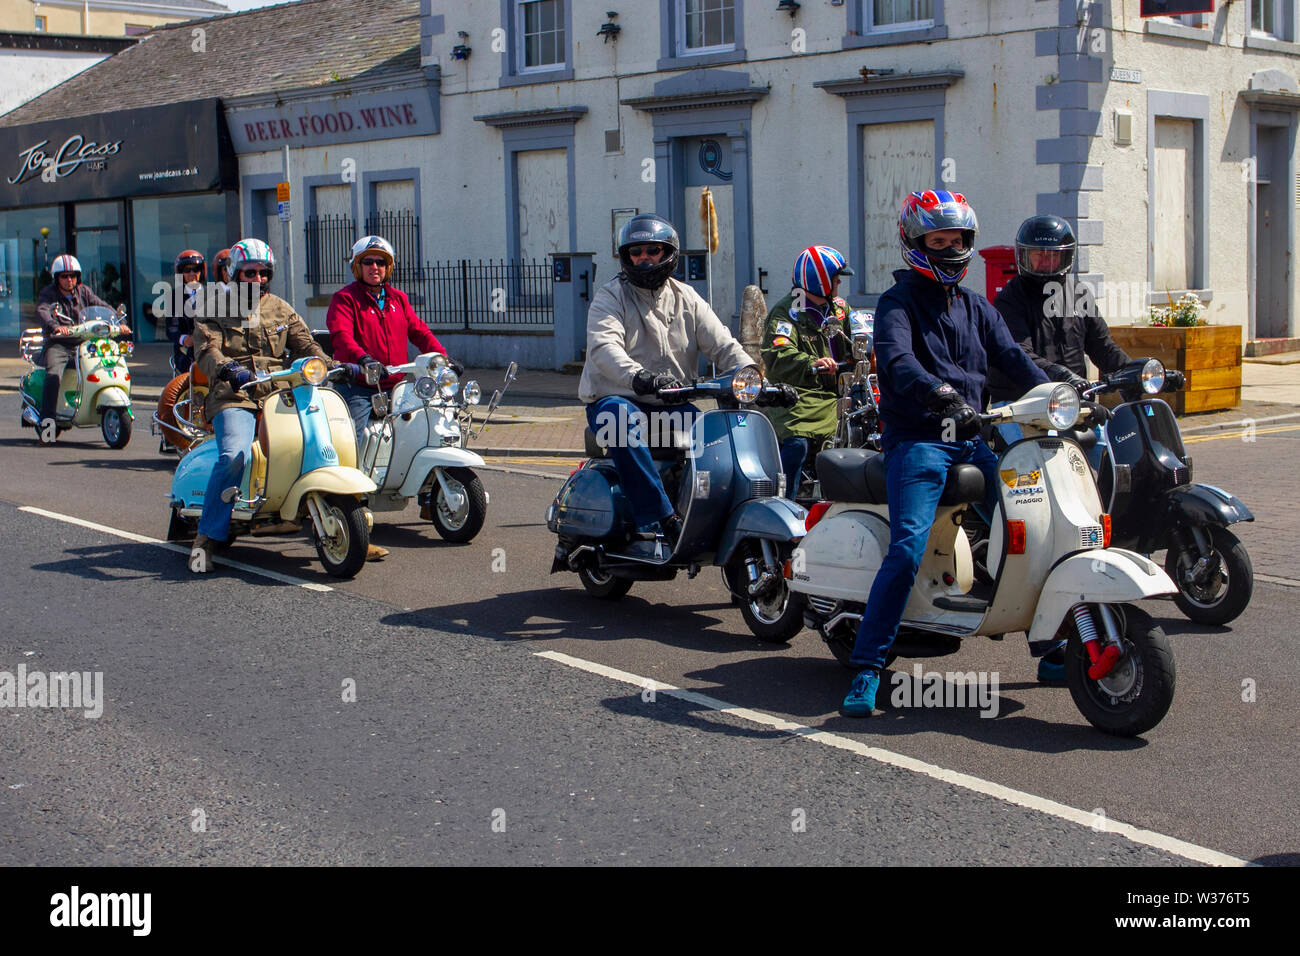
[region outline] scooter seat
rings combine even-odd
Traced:
[[[652,442],[649,446],[652,460],[661,461],[674,461],[681,454],[690,447],[690,434],[673,427],[670,437],[670,444],[666,445],[653,443],[654,436],[652,431]],[[584,430],[584,443],[586,455],[590,458],[609,458],[608,448],[600,445],[594,432],[589,427]]]
[[[868,449],[832,449],[820,453],[816,460],[823,498],[830,501],[867,503],[882,505],[887,504],[885,455]],[[950,468],[939,505],[951,506],[982,501],[985,495],[985,483],[983,474],[978,467],[967,463],[960,463]]]

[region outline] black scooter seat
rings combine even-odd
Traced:
[[[661,461],[674,461],[690,448],[690,433],[673,427],[668,438],[669,444],[657,444],[653,442],[658,435],[651,428],[651,440],[649,444],[652,460]],[[608,448],[600,445],[594,432],[589,427],[584,430],[584,440],[585,452],[589,458],[608,458]]]
[[[822,496],[825,500],[883,505],[887,504],[885,455],[868,449],[832,449],[819,453],[816,461]],[[983,501],[985,494],[985,483],[983,474],[978,467],[967,463],[960,463],[950,468],[940,502],[943,507]]]

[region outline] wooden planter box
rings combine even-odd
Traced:
[[[1187,378],[1183,391],[1162,396],[1177,414],[1228,409],[1240,406],[1242,374],[1241,326],[1233,325],[1188,327],[1110,326],[1110,333],[1115,342],[1132,358],[1157,358],[1168,368],[1182,370]]]

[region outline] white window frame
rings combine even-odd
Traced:
[[[676,55],[682,57],[704,55],[729,52],[736,49],[737,22],[742,13],[742,0],[721,0],[722,3],[731,3],[732,31],[733,40],[728,43],[689,48],[686,41],[687,34],[686,23],[688,14],[686,8],[687,0],[674,0],[676,17]]]
[[[1283,8],[1283,0],[1251,0],[1250,10],[1248,14],[1247,27],[1249,36],[1281,40],[1285,39],[1280,31],[1285,29],[1285,12]],[[1274,32],[1254,28],[1253,23],[1255,12],[1265,10],[1271,8],[1273,19]]]
[[[516,75],[530,75],[567,69],[567,44],[564,0],[515,0]],[[557,38],[557,52],[561,58],[553,63],[530,66],[526,65],[527,45],[527,35],[525,31],[525,8],[539,2],[552,2],[555,6],[558,29],[554,32]]]
[[[48,20],[46,15],[35,15],[34,22],[34,28],[35,32],[48,32]]]
[[[936,22],[933,15],[933,0],[931,0],[931,17],[880,25],[875,23],[874,0],[861,0],[863,7],[863,21],[865,33],[883,33],[932,28]],[[915,0],[918,4],[921,0]]]

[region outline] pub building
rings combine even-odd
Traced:
[[[427,137],[438,132],[438,72],[420,67],[419,0],[395,0],[393,12],[408,14],[396,24],[360,0],[316,0],[160,27],[143,40],[0,117],[0,339],[13,338],[36,323],[35,300],[55,256],[68,251],[80,260],[84,282],[106,301],[126,308],[138,342],[165,340],[165,327],[152,316],[160,282],[173,283],[173,260],[182,249],[197,249],[211,266],[217,252],[248,236],[267,240],[278,261],[272,292],[287,293],[286,216],[293,254],[293,305],[320,328],[330,293],[351,279],[344,257],[363,225],[419,222],[419,166],[429,150]],[[285,146],[290,148],[290,202],[278,193]],[[261,36],[254,70],[246,53],[254,36]]]

